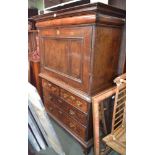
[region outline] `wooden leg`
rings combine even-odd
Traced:
[[[95,102],[92,103],[93,107],[93,122],[94,136],[94,151],[95,155],[99,155],[100,154],[100,150],[99,145],[100,145],[100,141],[99,138],[100,140],[99,131],[99,104]]]

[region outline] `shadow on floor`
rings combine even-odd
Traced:
[[[70,135],[65,131],[58,125],[52,120],[51,119],[51,123],[52,123],[55,130],[61,143],[63,149],[66,155],[84,155],[83,152],[83,151],[80,144]],[[53,149],[52,148],[48,148],[48,149],[40,151],[39,155],[57,155]],[[108,154],[111,155],[119,155],[119,154],[113,151],[112,151]],[[94,155],[93,151],[93,147],[92,147],[90,152],[89,155]]]

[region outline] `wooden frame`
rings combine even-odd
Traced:
[[[99,120],[100,122],[99,115],[99,107],[101,103],[101,101],[105,100],[106,99],[115,94],[118,95],[119,90],[119,86],[120,82],[124,82],[126,83],[124,79],[126,79],[126,73],[116,78],[114,81],[117,85],[117,86],[112,87],[108,89],[103,92],[100,93],[92,98],[92,102],[93,116],[93,121],[94,137],[94,149],[95,155],[100,155],[100,143],[99,126]],[[115,124],[114,122],[115,120],[115,116],[114,118],[115,114],[116,110],[115,111],[116,107],[114,103],[113,117],[112,126],[112,134],[115,130],[114,128]],[[115,96],[115,103],[117,102],[117,98],[116,97],[118,96]],[[101,112],[104,113],[104,110]],[[125,85],[124,83],[123,86]],[[123,117],[124,119],[124,116]]]

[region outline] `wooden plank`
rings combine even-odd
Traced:
[[[118,120],[121,116],[122,118],[123,119],[122,115],[123,117],[123,112],[122,114],[115,118],[115,123],[117,119]]]
[[[126,101],[123,102],[118,105],[117,104],[117,109],[122,105],[124,104],[124,106]]]
[[[115,99],[113,111],[112,124],[112,131],[111,131],[113,134],[114,130],[114,126],[116,114],[117,102],[119,89],[117,86],[116,89]]]
[[[120,97],[117,101],[117,103],[121,100],[127,97],[126,96],[125,94],[124,96]]]
[[[122,92],[123,94],[126,90],[126,88],[121,89],[119,92],[119,96]]]
[[[120,122],[121,124],[119,126],[122,124],[123,120],[122,120],[118,121],[118,122],[114,124],[114,129]]]
[[[114,114],[116,115],[122,111],[123,110],[125,109],[123,108],[119,110]]]

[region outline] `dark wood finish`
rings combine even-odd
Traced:
[[[42,81],[44,100],[47,99],[48,99],[48,103],[54,104],[60,108],[61,108],[61,112],[62,111],[72,118],[77,121],[83,126],[86,128],[89,128],[91,131],[93,127],[92,124],[92,114],[89,114],[89,112],[91,112],[90,106],[89,102],[87,102],[84,100],[73,94],[72,94],[64,89],[63,89],[56,85],[43,79]],[[92,132],[88,132],[88,129],[85,134],[86,138],[85,140],[89,140],[92,136]],[[46,107],[46,104],[45,105]]]
[[[51,93],[57,96],[59,96],[60,92],[60,88],[57,86],[45,80],[42,80],[42,85],[44,89],[45,87],[45,90],[49,90],[50,92]]]
[[[45,98],[47,98],[52,102],[58,106],[71,117],[75,119],[81,123],[82,124],[86,126],[87,124],[87,114],[84,113],[79,110],[75,107],[70,104],[69,104],[61,99],[56,97],[51,93],[45,89],[44,88],[44,92],[43,90]]]
[[[81,111],[87,113],[88,111],[88,103],[87,102],[83,100],[71,93],[70,93],[67,91],[63,89],[61,89],[60,92],[60,97],[64,100],[77,108]]]
[[[86,127],[83,126],[74,119],[73,119],[66,114],[68,113],[63,113],[65,112],[61,110],[63,109],[60,109],[57,105],[52,102],[50,102],[45,98],[44,97],[45,104],[49,112],[55,116],[55,117],[61,121],[62,121],[63,124],[78,136],[84,140],[86,140]]]
[[[58,119],[50,112],[49,113],[49,109],[46,107],[45,107],[49,115],[50,116],[51,116],[54,121],[61,127],[66,131],[77,140],[84,149],[85,152],[87,149],[87,153],[89,151],[91,146],[92,146],[93,142],[93,139],[88,138],[91,140],[86,141],[82,140],[79,136],[74,133],[62,123],[62,121]]]
[[[96,26],[95,33],[94,47],[93,52],[94,52],[93,56],[92,75],[90,83],[90,90],[93,95],[106,88],[107,88],[111,85],[112,85],[113,78],[117,76],[118,61],[119,55],[119,51],[121,39],[121,34],[122,30],[118,28],[106,27]]]
[[[84,100],[67,91],[66,90],[61,88],[50,82],[47,82],[49,81],[43,79],[42,81],[42,85],[44,89],[45,87],[45,90],[49,90],[49,92],[45,91],[47,92],[43,91],[45,92],[44,95],[48,93],[48,95],[54,95],[61,98],[61,99],[69,104],[70,104],[82,112],[87,113],[88,111],[88,103]]]
[[[107,5],[99,3],[94,4],[89,4],[61,10],[50,13],[45,15],[35,16],[36,25],[39,31],[39,35],[41,56],[41,72],[40,77],[44,80],[42,80],[44,99],[45,104],[49,114],[54,120],[74,137],[84,148],[86,154],[93,142],[92,107],[91,109],[92,96],[112,85],[112,81],[117,75],[119,54],[122,34],[122,28],[124,24],[125,11],[111,7]],[[52,106],[52,111],[49,110]]]
[[[71,86],[84,92],[90,95],[97,93],[102,89],[110,85],[113,78],[116,77],[117,73],[118,60],[120,43],[121,39],[121,32],[122,32],[120,28],[116,28],[96,26],[91,26],[93,27],[87,26],[86,27],[82,26],[84,27],[64,28],[48,29],[40,31],[40,41],[42,54],[41,59],[42,57],[42,68],[41,72],[47,75],[51,76],[71,85]],[[91,39],[92,37],[96,38],[93,43]],[[106,57],[104,60],[101,58]],[[91,49],[92,45],[94,49]],[[55,61],[49,61],[53,59]],[[93,64],[90,66],[90,62]],[[109,37],[107,40],[107,35]],[[89,17],[86,18],[90,19]]]
[[[45,74],[56,78],[67,83],[69,83],[74,87],[84,90],[88,89],[88,84],[87,80],[89,77],[88,73],[89,65],[89,59],[86,58],[90,51],[91,45],[90,35],[91,29],[87,28],[60,28],[58,29],[52,29],[48,30],[48,35],[46,34],[47,30],[43,30],[40,35],[42,48],[42,60],[42,71],[40,72],[45,73]],[[88,41],[88,44],[83,43]],[[81,52],[85,50],[86,51],[85,53]],[[50,60],[54,59],[54,61]]]

